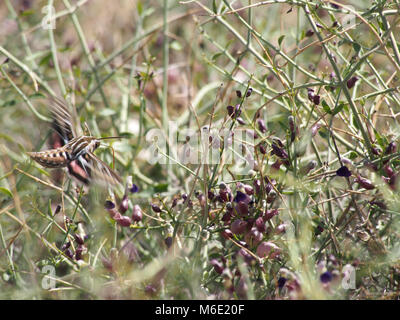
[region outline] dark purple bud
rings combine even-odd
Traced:
[[[246,97],[249,97],[252,93],[253,89],[251,88],[249,88],[246,93]]]
[[[336,171],[336,175],[342,177],[350,177],[351,175],[351,171],[345,166],[343,166]]]
[[[394,171],[390,166],[389,164],[385,166],[384,165],[383,169],[385,173],[388,177],[392,177],[394,175]]]
[[[254,259],[254,257],[246,250],[242,248],[238,251],[238,255],[242,257],[247,264],[251,264]]]
[[[231,230],[230,229],[226,229],[222,231],[221,234],[224,238],[228,240],[229,239],[233,237],[233,234]]]
[[[275,199],[277,195],[276,191],[275,190],[271,190],[268,195],[266,199],[267,204],[268,203],[272,203]]]
[[[78,247],[76,249],[75,254],[75,258],[76,260],[80,260],[82,259],[82,255],[84,251],[85,247],[82,245],[78,245]]]
[[[132,220],[136,222],[138,222],[142,220],[143,216],[142,210],[141,209],[139,205],[134,205],[132,215]]]
[[[177,205],[178,199],[176,198],[174,198],[171,205],[171,208],[173,208]]]
[[[286,151],[283,147],[279,147],[274,141],[271,145],[273,150],[272,153],[273,154],[277,155],[279,158],[284,159],[288,159],[288,155]]]
[[[271,169],[278,170],[280,169],[280,166],[284,163],[279,159],[278,159],[271,165]]]
[[[240,191],[237,191],[236,196],[235,196],[233,201],[237,203],[240,202],[242,202],[249,203],[251,199],[250,198],[248,195]]]
[[[264,233],[266,231],[266,227],[265,223],[263,219],[263,217],[260,217],[256,219],[255,224],[256,227],[259,232]]]
[[[319,28],[323,28],[323,26],[321,24],[317,23],[316,22],[316,26]]]
[[[129,200],[127,196],[128,195],[124,195],[124,196],[119,206],[119,212],[122,214],[126,212],[128,210],[129,206]]]
[[[229,105],[228,107],[227,105],[227,111],[229,116],[232,117],[234,113],[234,109],[233,106]]]
[[[283,277],[280,277],[277,282],[278,288],[281,289],[283,288],[287,281],[287,279]]]
[[[259,130],[263,133],[265,133],[267,130],[264,120],[259,118],[258,120],[257,118],[257,122]]]
[[[115,219],[116,222],[123,227],[129,227],[132,223],[132,219],[130,217],[126,216],[122,216],[117,219]]]
[[[258,246],[256,252],[259,257],[264,258],[264,257],[273,258],[277,257],[280,253],[280,249],[277,245],[273,243],[268,241],[269,242],[263,241],[265,242],[261,242]]]
[[[314,35],[314,33],[310,28],[305,34],[306,37],[310,37]]]
[[[333,277],[332,278],[332,274],[328,271],[325,272],[320,275],[320,281],[323,283],[327,283],[331,282]]]
[[[370,180],[367,179],[360,176],[359,175],[356,179],[356,182],[362,187],[368,190],[371,190],[375,188],[375,187]]]
[[[157,213],[161,213],[162,210],[161,209],[158,205],[152,203],[151,206],[152,210]]]
[[[170,236],[169,236],[165,238],[164,242],[168,249],[172,246],[173,240],[174,239]]]
[[[245,125],[247,123],[243,120],[244,119],[240,117],[236,117],[238,118],[236,119],[239,124],[241,125]]]
[[[311,88],[309,88],[307,89],[308,93],[308,99],[312,102],[313,102],[314,96],[314,90]]]
[[[189,196],[185,193],[184,192],[181,196],[184,201],[186,201],[188,197]]]
[[[134,183],[130,189],[129,187],[129,191],[132,193],[137,193],[139,190],[138,186],[135,184]]]
[[[271,210],[266,210],[262,216],[263,221],[265,222],[271,219],[279,213],[277,209],[269,209]]]
[[[264,144],[265,143],[260,143],[259,146],[260,153],[265,155],[267,152],[266,148]]]
[[[240,104],[237,104],[235,107],[235,116],[236,118],[240,116],[241,113]]]
[[[79,245],[83,245],[84,244],[84,240],[82,236],[78,234],[74,234],[74,237],[76,241]]]
[[[235,234],[242,234],[246,231],[247,223],[248,222],[238,219],[231,224],[231,231]]]
[[[70,247],[71,243],[72,242],[67,241],[69,242],[66,242],[66,243],[62,245],[61,250],[62,251],[64,251]]]
[[[71,249],[69,248],[64,251],[65,255],[71,259],[73,259],[73,253]]]
[[[318,95],[314,95],[313,100],[313,101],[315,105],[319,105],[320,101],[320,96]]]
[[[339,9],[340,8],[337,4],[331,3],[330,2],[330,6],[335,9]]]
[[[249,185],[245,184],[247,185],[244,185],[244,189],[247,195],[253,195],[254,193],[253,187]]]
[[[262,233],[255,227],[252,227],[250,231],[246,233],[245,238],[246,243],[251,247],[257,245],[262,241],[263,237]]]
[[[210,262],[210,263],[213,267],[216,273],[217,272],[218,274],[222,274],[222,273],[224,269],[224,267],[222,263],[216,259],[212,259]]]
[[[287,224],[284,223],[279,225],[275,228],[275,233],[277,234],[281,234],[286,232]]]
[[[259,179],[255,179],[253,183],[256,194],[259,194],[261,190],[261,181]]]
[[[241,201],[237,203],[236,207],[236,211],[239,215],[243,216],[247,216],[249,212],[249,208],[247,203],[242,201]],[[232,229],[233,231],[233,228]]]
[[[240,97],[241,99],[242,95],[240,90],[236,90],[236,94],[239,99]]]
[[[359,79],[357,76],[355,76],[351,77],[347,82],[347,85],[348,89],[351,89]]]
[[[61,208],[61,205],[57,205],[57,206],[54,212],[54,215],[56,215],[60,212]]]
[[[395,153],[397,149],[397,146],[395,142],[393,141],[389,143],[385,151],[386,156],[387,155]]]
[[[109,200],[108,199],[105,203],[105,209],[110,210],[110,209],[114,209],[115,207],[115,203]]]
[[[213,192],[209,190],[208,193],[208,198],[209,200],[213,200],[215,197],[215,196],[214,192]]]

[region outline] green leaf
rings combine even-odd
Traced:
[[[11,191],[6,188],[2,187],[0,187],[0,192],[12,198],[13,198],[13,196],[11,192]]]
[[[355,42],[351,43],[353,44],[353,47],[356,53],[358,53],[360,51],[361,47],[361,45]]]
[[[168,183],[160,183],[162,184],[155,185],[154,188],[154,192],[159,193],[168,191]]]
[[[280,46],[281,46],[282,43],[285,37],[285,35],[281,35],[278,40],[279,47]]]
[[[329,114],[332,114],[332,112],[329,106],[326,102],[325,100],[322,100],[321,104],[325,112]]]
[[[332,113],[332,115],[336,115],[338,113],[343,109],[345,104],[343,103],[339,103],[335,108]]]

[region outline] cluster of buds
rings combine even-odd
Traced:
[[[143,216],[142,211],[139,205],[134,205],[132,212],[132,217],[125,215],[129,208],[130,201],[127,194],[132,194],[138,192],[139,190],[137,186],[131,182],[131,178],[130,176],[127,182],[124,195],[119,204],[118,209],[115,200],[107,200],[105,203],[105,208],[108,212],[111,218],[117,222],[117,223],[123,227],[129,227],[133,222],[137,222],[141,221]]]
[[[308,99],[316,105],[319,105],[320,101],[320,96],[315,94],[314,91],[315,90],[311,88],[307,88],[308,95]]]
[[[84,243],[88,238],[88,237],[84,232],[79,223],[78,228],[79,232],[74,234],[74,237],[73,237],[75,241],[68,241],[62,245],[61,250],[65,255],[71,259],[78,261],[83,259],[83,255],[87,252],[87,249]]]

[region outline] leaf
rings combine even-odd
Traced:
[[[322,99],[322,103],[321,103],[323,108],[326,113],[331,114],[332,114],[332,112],[329,106],[324,99],[323,101]]]
[[[353,47],[356,53],[358,53],[360,51],[361,47],[361,45],[355,42],[351,43],[353,44]]]
[[[159,193],[168,191],[168,183],[160,183],[162,184],[158,184],[154,186],[154,192]]]
[[[285,35],[281,35],[278,40],[279,47],[280,46],[281,46],[282,43],[285,37]]]
[[[2,187],[0,187],[0,192],[12,198],[13,198],[13,196],[11,192],[11,191],[6,188]]]
[[[340,112],[343,108],[345,104],[343,103],[339,103],[335,108],[332,113],[332,115],[335,115]]]

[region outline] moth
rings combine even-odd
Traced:
[[[51,97],[49,107],[53,120],[53,125],[54,132],[52,136],[51,143],[52,149],[36,152],[28,152],[27,154],[34,160],[44,167],[51,168],[67,168],[69,174],[85,185],[89,185],[94,180],[101,183],[111,185],[116,185],[121,184],[122,180],[118,174],[94,154],[94,151],[100,146],[101,140],[110,139],[117,139],[122,137],[108,137],[98,138],[91,136],[90,132],[86,124],[83,134],[80,126],[76,125],[75,119],[70,112],[66,102],[56,97]]]

